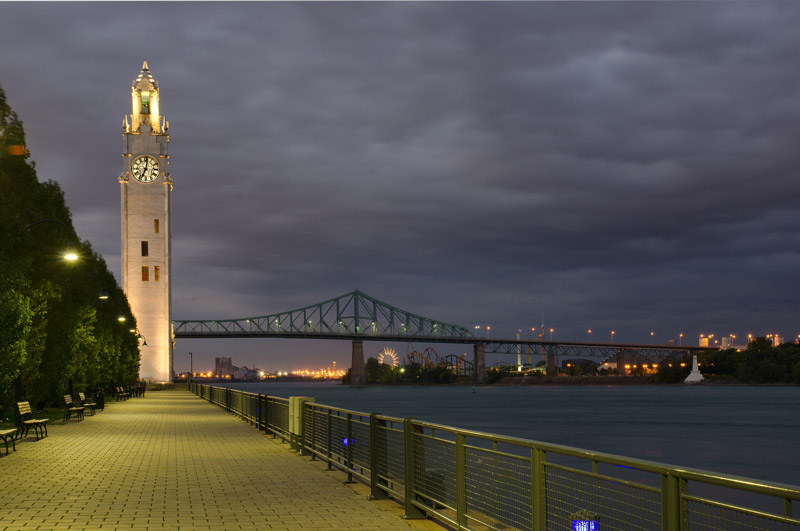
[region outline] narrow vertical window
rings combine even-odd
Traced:
[[[158,234],[159,232],[159,219],[154,219],[154,233]]]
[[[154,266],[154,281],[157,282],[160,280],[160,266]]]
[[[142,266],[142,281],[145,282],[149,281],[149,267],[147,266]]]
[[[149,92],[141,92],[141,103],[140,110],[141,114],[150,114],[150,97]]]
[[[141,255],[146,258],[149,254],[149,248],[148,241],[141,241]]]

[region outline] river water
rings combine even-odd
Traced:
[[[318,403],[369,413],[375,411],[395,417],[410,417],[456,427],[512,436],[677,465],[800,486],[800,387],[718,386],[486,386],[474,389],[470,386],[373,386],[357,389],[331,382],[309,383],[229,383],[230,388],[276,396],[313,396]]]

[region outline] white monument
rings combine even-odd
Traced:
[[[171,270],[170,261],[171,239],[171,200],[172,180],[169,173],[168,136],[169,123],[161,116],[158,83],[154,80],[145,61],[139,75],[132,83],[132,114],[123,118],[123,132],[122,173],[119,178],[121,186],[121,239],[123,287],[137,324],[138,332],[147,343],[141,350],[140,378],[157,382],[171,382],[173,374],[173,339],[171,325]]]
[[[700,372],[698,366],[697,355],[694,355],[693,358],[692,370],[691,372],[684,381],[685,384],[696,384],[702,382],[704,379],[703,375]]]

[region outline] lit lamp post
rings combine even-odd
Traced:
[[[612,345],[614,343],[614,339],[615,331],[612,330],[611,333],[611,341]]]
[[[650,333],[651,337],[651,341],[653,345],[655,342],[654,337],[654,333],[652,330]]]
[[[554,330],[553,328],[550,328],[549,333],[550,331],[550,341],[552,341],[552,338]]]
[[[67,225],[60,221],[51,219],[46,219],[30,223],[26,226],[26,230],[30,231],[32,227],[45,223],[54,223],[60,225],[64,230],[67,235],[68,241],[68,248],[61,257],[68,262],[73,262],[78,259],[78,255],[74,248],[71,233]],[[22,378],[21,371],[15,380],[14,391],[16,402],[22,402]]]
[[[62,258],[67,261],[72,262],[78,260],[78,255],[74,248],[71,234],[67,225],[60,221],[51,219],[45,219],[28,224],[25,228],[29,231],[34,226],[45,223],[54,223],[60,225],[64,230],[66,232],[69,244],[67,249],[63,254]]]
[[[479,333],[480,326],[478,325],[476,325],[474,326],[475,330],[475,337],[477,337]]]
[[[487,325],[486,330],[486,337],[488,340],[490,334],[491,326]]]
[[[679,333],[679,346],[682,346],[682,338],[684,335],[683,333]]]
[[[146,340],[142,334],[136,329],[135,331],[137,342],[140,341],[142,342],[142,347],[148,346],[147,345]]]
[[[589,339],[589,342],[591,342],[591,335],[592,331],[593,330],[589,329],[587,331]]]

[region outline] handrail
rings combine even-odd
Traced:
[[[289,399],[191,383],[191,391],[246,419],[257,408],[257,427],[293,444],[295,450],[327,463],[329,469],[336,468],[346,473],[349,482],[356,478],[370,485],[371,499],[391,496],[404,500],[407,518],[433,517],[460,529],[529,529],[535,531],[557,528],[571,529],[570,518],[596,514],[602,522],[602,529],[661,529],[667,531],[691,530],[695,522],[702,522],[702,529],[724,531],[746,520],[748,530],[772,529],[777,525],[800,531],[800,519],[792,516],[792,502],[800,501],[800,487],[683,467],[549,443],[458,428],[435,423],[355,411],[309,401],[300,405],[299,433],[292,433],[288,425]],[[754,506],[756,494],[784,503],[782,512]],[[703,492],[689,492],[689,484],[723,487],[724,492],[710,496]],[[630,470],[649,475],[649,484],[630,476]],[[553,461],[553,455],[569,458],[569,466]],[[260,409],[267,403],[274,411],[264,416]]]

